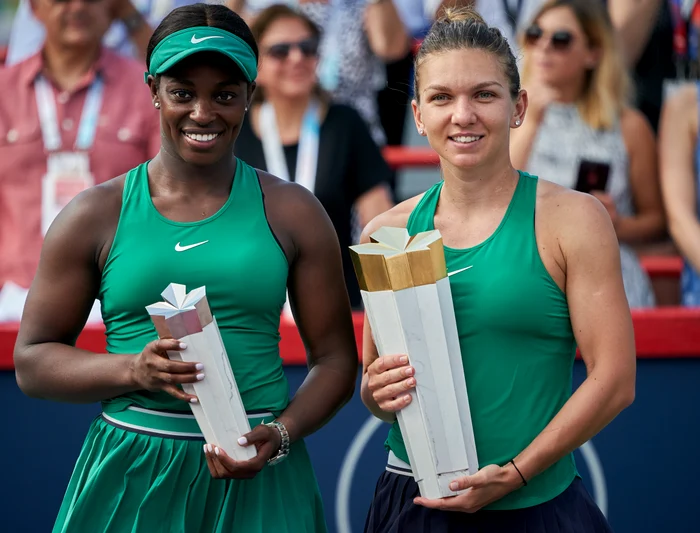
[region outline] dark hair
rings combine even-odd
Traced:
[[[438,19],[432,26],[423,41],[415,58],[414,67],[414,97],[419,101],[418,85],[419,81],[418,70],[420,65],[429,55],[453,50],[466,49],[475,49],[488,51],[499,58],[509,82],[509,90],[512,98],[516,98],[520,90],[520,78],[516,61],[508,42],[497,28],[489,26],[480,15],[468,8],[455,9],[451,8],[446,8]]]
[[[259,41],[271,25],[275,22],[281,19],[296,19],[300,21],[307,27],[313,38],[320,41],[322,33],[321,29],[304,13],[285,4],[274,4],[261,11],[256,17],[251,27],[252,34],[257,41]],[[329,97],[323,90],[318,82],[314,88],[314,94],[322,101],[328,101]],[[265,97],[263,88],[258,85],[254,94],[253,103],[260,103],[264,101]]]
[[[157,45],[164,39],[175,32],[198,26],[208,26],[230,32],[240,38],[250,46],[257,60],[259,60],[259,54],[257,44],[249,27],[239,15],[223,5],[197,3],[176,8],[165,17],[154,31],[148,44],[146,58],[146,67],[148,71],[152,54]]]

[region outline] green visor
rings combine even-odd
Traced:
[[[254,81],[257,75],[257,60],[251,47],[239,37],[225,30],[206,26],[199,26],[178,31],[164,38],[155,48],[151,56],[149,67],[149,71],[145,73],[146,83],[149,75],[156,76],[164,73],[186,58],[194,54],[204,52],[217,52],[229,58],[239,66],[248,82]]]

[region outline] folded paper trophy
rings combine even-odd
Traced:
[[[447,273],[441,235],[437,230],[420,233],[411,237],[405,228],[382,227],[371,236],[372,242],[351,247],[352,260],[359,281],[366,312],[379,356],[407,354],[411,366],[415,368],[416,387],[410,404],[396,414],[407,450],[414,477],[424,498],[435,498],[452,496],[458,493],[449,489],[449,483],[457,478],[473,474],[479,469],[450,285]]]
[[[172,338],[180,340],[188,346],[184,351],[168,351],[169,358],[188,362],[199,362],[203,364],[205,379],[200,382],[181,385],[186,393],[196,395],[200,403],[190,406],[207,443],[221,447],[233,460],[243,461],[256,457],[255,446],[242,447],[236,441],[251,430],[248,420],[216,320],[209,307],[204,286],[187,293],[184,285],[172,283],[161,293],[166,302],[155,303],[146,307],[160,338]]]

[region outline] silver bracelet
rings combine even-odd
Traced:
[[[268,423],[264,423],[266,426],[277,429],[280,435],[281,440],[279,449],[276,455],[268,459],[268,464],[272,467],[285,459],[289,453],[290,447],[290,441],[288,432],[284,424],[276,420]]]

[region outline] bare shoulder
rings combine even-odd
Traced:
[[[568,252],[590,243],[591,249],[595,246],[617,240],[609,215],[601,202],[591,195],[572,190],[544,180],[540,178],[538,187],[536,211],[538,219],[538,225],[546,229],[546,233],[555,239],[565,257]]]
[[[362,233],[361,242],[369,242],[369,236],[382,227],[388,226],[391,227],[406,227],[411,213],[423,197],[424,193],[403,201],[389,210],[377,216],[369,222]]]
[[[267,172],[255,168],[258,175],[261,187],[265,200],[266,207],[275,211],[275,215],[285,215],[291,217],[303,217],[310,210],[323,209],[320,203],[313,193],[304,187],[296,183],[283,180]]]
[[[645,115],[638,110],[627,106],[622,112],[620,120],[620,124],[623,135],[626,139],[634,139],[649,138],[653,139],[654,135],[651,125]]]

